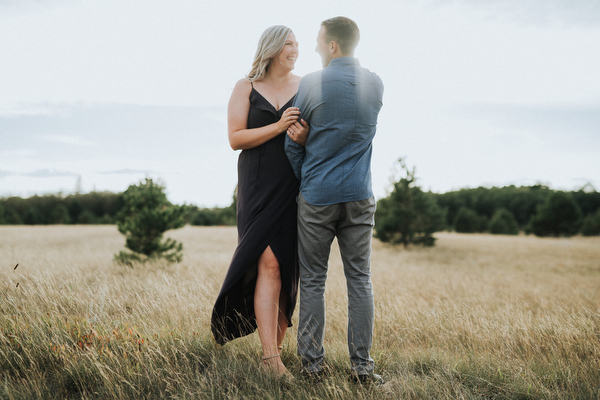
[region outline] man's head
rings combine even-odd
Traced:
[[[352,56],[360,38],[360,33],[358,27],[355,22],[348,18],[344,17],[335,17],[323,21],[317,39],[317,43],[316,50],[322,58],[323,67],[326,67],[333,58],[348,56]]]

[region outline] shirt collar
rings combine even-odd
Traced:
[[[351,65],[355,65],[360,66],[359,60],[357,58],[350,56],[344,56],[346,57],[341,57],[333,58],[330,62],[328,66],[336,65],[340,66]]]

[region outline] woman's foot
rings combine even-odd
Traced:
[[[293,378],[293,375],[290,373],[282,362],[279,354],[274,354],[276,355],[262,357],[262,361],[263,365],[267,370],[269,372],[274,374],[278,377]]]

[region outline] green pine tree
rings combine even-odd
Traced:
[[[389,242],[393,244],[402,244],[406,247],[410,244],[418,244],[426,246],[432,246],[436,243],[432,233],[443,229],[444,214],[431,194],[422,191],[420,187],[415,185],[415,167],[409,170],[401,158],[397,163],[406,176],[393,183],[393,189],[389,196],[378,201],[375,217],[375,237],[384,242]]]
[[[133,252],[122,251],[114,257],[116,261],[124,263],[131,263],[131,261],[144,261],[164,258],[170,262],[178,262],[182,260],[182,253],[183,245],[169,238],[162,242],[163,233],[169,230],[179,228],[184,225],[183,215],[185,211],[184,207],[173,205],[168,201],[162,185],[155,183],[149,178],[137,185],[131,185],[123,194],[124,205],[117,217],[118,230],[126,236],[126,247]]]

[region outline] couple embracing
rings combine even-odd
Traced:
[[[300,298],[297,349],[305,375],[318,378],[324,373],[325,284],[332,241],[337,236],[347,282],[348,300],[348,342],[352,380],[362,382],[378,379],[370,353],[373,338],[374,306],[370,264],[371,243],[375,206],[371,182],[371,155],[378,114],[382,104],[383,85],[380,78],[360,65],[354,54],[360,35],[356,23],[344,16],[324,20],[318,32],[316,50],[322,58],[323,69],[300,78],[292,73],[298,54],[298,45],[294,33],[286,26],[272,26],[261,35],[251,72],[237,83],[228,104],[228,134],[231,148],[241,151],[238,161],[237,216],[238,244],[213,310],[211,328],[216,341],[221,344],[258,330],[263,353],[262,362],[267,370],[279,376],[291,376],[280,357],[284,335],[291,322],[298,293]]]

